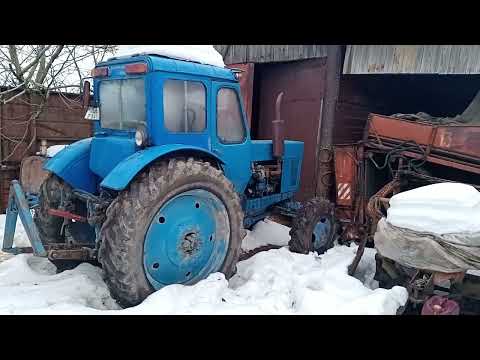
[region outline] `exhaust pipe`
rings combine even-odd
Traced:
[[[284,153],[284,122],[281,118],[281,104],[283,97],[284,93],[280,92],[277,96],[275,106],[275,110],[276,118],[272,122],[272,127],[273,137],[272,141],[273,149],[273,156],[278,159],[282,158]]]

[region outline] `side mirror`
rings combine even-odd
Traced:
[[[89,81],[85,81],[83,85],[82,97],[82,101],[83,109],[87,109],[90,104],[91,97],[90,94],[90,83]]]

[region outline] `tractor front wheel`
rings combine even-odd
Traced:
[[[232,185],[220,170],[201,160],[173,158],[150,166],[131,183],[128,189],[120,193],[107,210],[106,219],[100,233],[101,244],[99,254],[99,260],[105,273],[105,278],[113,297],[123,306],[137,305],[154,291],[170,284],[193,284],[215,272],[223,272],[227,279],[234,274],[239,256],[243,230],[243,214],[239,198]]]
[[[289,249],[293,252],[305,254],[315,251],[319,254],[323,253],[333,246],[336,232],[336,226],[334,212],[334,205],[328,200],[321,198],[315,198],[306,202],[298,212],[296,217],[293,219],[290,234],[291,238],[289,242]]]

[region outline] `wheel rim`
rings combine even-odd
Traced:
[[[185,192],[177,195],[165,203],[154,216],[147,231],[144,244],[144,267],[148,279],[155,289],[171,284],[192,284],[208,276],[209,274],[220,270],[228,251],[230,235],[230,228],[227,210],[221,200],[209,191],[198,189]]]
[[[322,217],[317,223],[314,228],[312,235],[312,241],[314,250],[320,249],[328,244],[332,227],[330,219],[326,217]]]

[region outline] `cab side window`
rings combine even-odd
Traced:
[[[206,93],[205,86],[200,82],[168,79],[164,82],[163,93],[164,121],[165,128],[172,132],[188,133],[191,132],[203,132],[206,128]]]
[[[230,88],[221,88],[217,94],[217,135],[222,143],[229,144],[242,143],[245,139],[246,136],[243,121],[240,103],[236,92]]]

